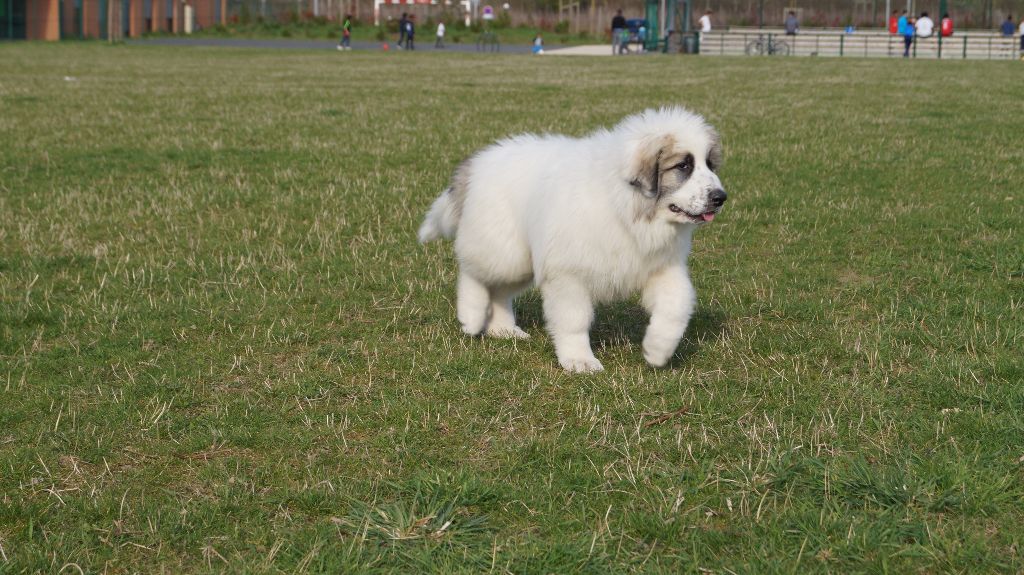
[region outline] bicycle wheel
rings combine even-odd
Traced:
[[[789,56],[790,52],[790,47],[787,43],[782,41],[774,42],[773,51],[773,55],[785,56]]]
[[[745,54],[749,56],[762,55],[764,51],[764,47],[761,40],[755,40],[748,43],[745,48]]]

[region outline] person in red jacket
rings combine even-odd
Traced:
[[[948,37],[953,35],[953,22],[951,18],[948,13],[944,13],[941,21],[940,28],[940,32],[942,37]]]
[[[890,16],[888,24],[889,34],[895,35],[899,33],[898,22],[899,14],[898,10],[893,10]]]

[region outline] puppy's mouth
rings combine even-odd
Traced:
[[[688,218],[691,222],[698,223],[704,223],[711,222],[717,214],[717,210],[711,210],[698,214],[692,214],[684,210],[675,204],[670,204],[668,207],[671,212],[683,215]]]

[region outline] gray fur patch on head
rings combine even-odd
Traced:
[[[639,145],[632,171],[634,175],[629,183],[647,198],[656,199],[660,196],[661,188],[660,179],[666,154],[670,154],[676,143],[674,138],[669,135],[664,135],[660,137],[643,142]]]
[[[661,189],[659,191],[659,198],[667,191],[677,189],[686,183],[693,171],[692,167],[687,173],[679,169],[680,164],[685,161],[693,163],[693,155],[685,152],[681,153],[677,152],[666,158],[667,161],[662,164],[662,174],[660,178]]]

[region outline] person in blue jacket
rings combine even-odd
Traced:
[[[908,58],[910,54],[910,49],[914,39],[915,31],[914,25],[906,10],[904,10],[901,15],[897,23],[898,33],[903,37],[904,43],[904,50],[903,57]]]
[[[1014,25],[1012,15],[1008,15],[1006,19],[1003,23],[1001,27],[1001,34],[1005,37],[1010,37],[1014,35],[1016,30],[1016,26]]]

